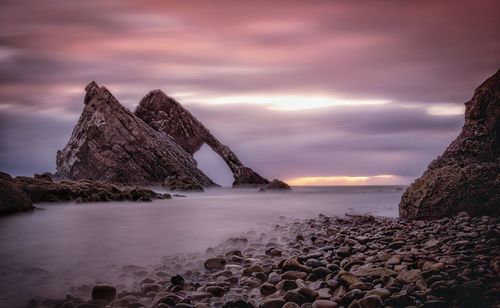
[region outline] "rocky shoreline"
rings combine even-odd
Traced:
[[[260,233],[252,231],[228,239],[216,247],[208,248],[205,253],[164,257],[161,264],[150,267],[126,266],[121,269],[119,283],[72,287],[65,299],[30,300],[29,307],[97,308],[102,307],[164,307],[201,308],[205,307],[320,308],[349,307],[354,308],[379,307],[498,307],[500,300],[500,220],[494,217],[472,217],[462,212],[454,217],[428,221],[412,221],[366,216],[328,217],[321,215],[314,219],[294,220],[282,219],[273,227]],[[133,281],[126,286],[125,281]]]
[[[34,203],[49,202],[62,202],[66,201],[85,202],[133,201],[147,202],[156,199],[168,199],[172,197],[169,194],[159,193],[149,189],[140,187],[124,187],[102,182],[86,180],[72,181],[66,180],[58,181],[54,181],[49,173],[40,174],[36,174],[32,177],[19,176],[14,178],[7,174],[0,171],[0,216],[25,211],[35,210]]]

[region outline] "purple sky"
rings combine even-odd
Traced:
[[[245,163],[267,177],[287,179],[293,183],[340,184],[407,183],[422,173],[429,162],[442,151],[458,133],[463,121],[463,103],[471,97],[475,87],[500,67],[500,2],[495,0],[463,1],[256,1],[244,1],[71,1],[3,0],[0,5],[0,170],[16,175],[55,170],[55,152],[64,146],[83,107],[83,88],[91,79],[107,86],[120,101],[131,110],[150,89],[160,88],[183,103],[225,143],[231,146]],[[202,169],[223,185],[230,182],[227,167],[204,148],[197,156]]]

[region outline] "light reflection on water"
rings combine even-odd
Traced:
[[[202,193],[191,193],[185,198],[176,198],[169,200],[156,200],[150,203],[117,202],[84,204],[67,203],[61,204],[42,204],[38,206],[44,209],[29,213],[23,213],[0,218],[0,307],[11,307],[27,298],[39,295],[64,296],[69,286],[111,279],[106,275],[114,268],[129,264],[146,265],[158,263],[163,255],[204,251],[207,247],[215,245],[231,235],[266,226],[276,221],[281,216],[292,218],[314,217],[321,213],[329,215],[343,215],[347,213],[370,213],[380,216],[397,217],[397,205],[403,191],[394,186],[377,187],[366,186],[362,187],[327,187],[295,188],[293,192],[281,193],[268,192],[259,194],[255,189],[215,189]]]

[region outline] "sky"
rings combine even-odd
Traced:
[[[0,170],[15,175],[30,175],[36,172],[55,171],[55,153],[66,144],[83,107],[84,86],[92,80],[106,86],[124,106],[132,110],[148,91],[159,88],[182,103],[222,141],[233,149],[244,163],[266,177],[283,179],[295,185],[331,185],[408,184],[423,173],[430,161],[440,154],[459,132],[463,122],[463,103],[470,99],[475,88],[500,68],[500,2],[493,0],[457,1],[292,1],[133,1],[1,0],[0,5]],[[228,167],[205,145],[195,156],[201,168],[217,182],[227,186],[231,181]]]

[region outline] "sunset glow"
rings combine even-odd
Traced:
[[[377,175],[373,176],[314,176],[293,178],[286,180],[290,185],[297,186],[324,186],[347,185],[393,185],[401,183],[401,179],[394,175]]]

